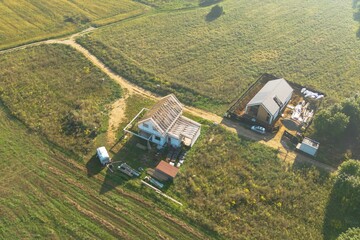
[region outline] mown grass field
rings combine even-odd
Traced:
[[[0,210],[1,214],[0,223],[0,239],[7,239],[148,239],[200,239],[204,237],[202,233],[175,217],[162,210],[154,203],[146,200],[136,193],[128,191],[109,180],[105,181],[107,175],[104,170],[87,176],[88,169],[86,164],[67,158],[57,150],[44,143],[40,137],[29,132],[26,127],[8,114],[1,104],[0,109],[0,153],[2,173],[0,177]],[[100,195],[100,189],[104,186],[113,186],[110,191]]]
[[[9,1],[8,0],[0,2],[0,49],[7,48],[28,42],[39,40],[62,35],[81,30],[91,25],[101,25],[121,20],[125,18],[143,13],[146,9],[145,5],[134,2],[130,0],[122,0],[118,1],[114,0],[90,1],[82,0],[68,1],[64,0],[50,1],[39,0],[35,1],[25,0]]]
[[[167,192],[176,197],[187,204],[186,215],[228,239],[323,239],[323,233],[331,230],[324,227],[324,222],[327,211],[327,206],[333,182],[331,177],[316,170],[297,165],[289,166],[277,157],[276,151],[261,144],[243,140],[219,127],[212,125],[203,125],[201,138],[190,151],[174,183]],[[327,234],[328,239],[332,239],[337,236],[331,236]]]
[[[169,12],[160,12],[104,28],[80,39],[80,43],[89,49],[115,71],[143,87],[162,94],[171,91],[176,91],[182,101],[222,114],[232,100],[238,96],[264,72],[274,74],[295,82],[316,88],[327,93],[330,98],[337,99],[353,95],[354,89],[360,89],[359,68],[360,42],[357,37],[358,24],[351,1],[333,0],[306,1],[286,0],[275,1],[269,0],[262,1],[229,0],[219,3],[223,7],[225,14],[212,21],[206,21],[206,16],[210,11],[211,7]]]
[[[0,66],[2,70],[0,85],[0,98],[13,114],[31,129],[46,136],[48,140],[65,149],[81,155],[92,149],[94,140],[96,136],[106,131],[108,123],[107,109],[106,105],[110,103],[115,99],[120,97],[120,88],[110,79],[96,67],[89,62],[79,53],[68,46],[62,45],[45,45],[0,55]]]

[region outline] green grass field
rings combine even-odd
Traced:
[[[140,4],[129,0],[122,0],[118,1],[114,0],[94,1],[79,0],[69,1],[64,0],[52,1],[36,0],[38,1],[22,0],[15,1],[2,1],[0,4],[0,49],[7,48],[28,42],[34,41],[62,35],[81,30],[91,25],[101,25],[118,21],[136,15],[143,13],[146,9],[145,5]]]
[[[264,72],[271,73],[301,84],[314,87],[327,93],[329,97],[335,99],[351,96],[355,89],[360,89],[359,68],[360,42],[357,37],[358,22],[354,19],[351,1],[333,0],[306,1],[284,0],[276,1],[268,0],[244,1],[228,0],[220,3],[226,13],[213,21],[206,21],[206,16],[210,11],[211,7],[169,12],[160,12],[122,23],[112,25],[95,32],[79,41],[119,74],[150,90],[164,94],[169,91],[176,91],[183,102],[211,110],[221,115],[230,103]]]
[[[186,214],[196,222],[203,224],[227,239],[323,239],[323,231],[327,232],[330,229],[324,229],[323,225],[333,181],[325,174],[321,173],[314,169],[308,169],[296,164],[292,166],[288,166],[276,156],[276,151],[263,145],[243,140],[219,127],[203,125],[201,138],[190,151],[182,168],[174,183],[167,192],[175,196],[183,202],[187,203]]]
[[[261,144],[240,139],[234,134],[201,119],[195,119],[203,123],[201,137],[187,155],[186,160],[174,182],[165,192],[186,205],[180,213],[191,221],[212,232],[212,236],[220,236],[226,239],[323,239],[326,233],[326,239],[332,239],[336,236],[335,231],[330,230],[324,223],[326,216],[332,210],[328,208],[333,182],[330,176],[315,169],[308,168],[297,163],[291,166],[278,159],[276,151]],[[154,167],[157,162],[152,160],[152,156],[134,146],[138,139],[134,137],[129,140],[122,141],[124,145],[120,144],[111,149],[115,152],[113,159],[124,161],[134,167]],[[153,103],[139,96],[135,95],[127,99],[126,119],[124,125],[134,117],[142,107],[150,107]],[[133,190],[139,191],[164,206],[170,204],[166,200],[152,195],[135,185],[125,185]],[[122,182],[115,175],[110,178],[115,182]]]
[[[0,66],[2,73],[0,84],[0,98],[12,113],[31,129],[46,136],[46,138],[57,145],[81,155],[93,147],[93,138],[107,130],[108,121],[106,104],[110,103],[115,99],[120,97],[120,90],[118,86],[96,67],[89,62],[79,53],[68,46],[62,45],[46,45],[0,55]]]
[[[56,150],[43,143],[39,136],[32,134],[18,121],[10,116],[1,104],[0,109],[0,153],[2,173],[0,177],[0,210],[1,214],[0,223],[0,239],[145,239],[200,239],[204,237],[202,233],[175,217],[160,209],[156,204],[144,199],[138,194],[125,190],[119,183],[115,183],[108,179],[105,170],[89,173],[95,169],[88,169],[88,164],[75,161],[66,157]],[[111,186],[112,191],[100,194],[100,190],[105,186]]]

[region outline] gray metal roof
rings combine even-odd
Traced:
[[[288,97],[292,94],[293,90],[289,84],[287,83],[285,79],[276,79],[278,80],[273,80],[266,83],[262,89],[255,95],[247,105],[249,106],[262,104],[267,110],[270,114],[274,115],[278,110],[285,102]]]
[[[182,114],[183,106],[175,96],[173,93],[164,97],[160,100],[144,115],[143,119],[139,121],[139,124],[148,120],[152,120],[155,124],[158,129],[157,130],[163,135],[168,132],[168,130],[172,127],[175,122]]]

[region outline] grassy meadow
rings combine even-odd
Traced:
[[[332,178],[314,169],[309,169],[299,165],[289,166],[277,157],[276,151],[261,144],[243,140],[219,127],[212,125],[203,125],[201,137],[188,154],[186,160],[173,184],[167,192],[176,197],[187,204],[186,215],[192,218],[194,222],[200,223],[228,239],[323,239],[323,233],[330,230],[323,227],[327,210],[327,206],[333,182]],[[334,237],[327,234],[329,240]]]
[[[263,73],[266,72],[280,76],[292,81],[319,89],[335,99],[351,96],[355,89],[360,89],[359,68],[360,42],[357,37],[358,22],[351,1],[333,0],[304,1],[288,0],[274,1],[270,0],[240,1],[229,0],[219,3],[226,13],[212,21],[206,21],[206,15],[210,12],[211,6],[171,12],[167,11],[138,18],[119,24],[108,26],[81,38],[79,42],[101,59],[114,70],[137,84],[160,94],[165,94],[170,91],[176,92],[184,102],[222,114],[229,104]]]
[[[120,97],[120,87],[110,79],[96,67],[89,62],[79,53],[68,46],[62,45],[45,45],[0,55],[0,66],[2,73],[0,84],[0,99],[14,115],[32,130],[42,134],[51,142],[61,147],[81,155],[89,151],[92,147],[94,138],[107,130],[108,120],[106,104],[110,103],[115,99]]]
[[[35,1],[25,0],[12,1],[6,0],[0,2],[0,49],[14,46],[25,43],[62,35],[81,30],[91,25],[101,25],[118,21],[136,15],[143,13],[146,9],[145,5],[129,0],[113,0],[91,1],[81,0],[69,1],[63,0],[51,1],[39,0]]]
[[[161,209],[153,202],[143,199],[140,195],[123,189],[119,183],[115,183],[107,178],[108,174],[97,165],[89,169],[90,158],[82,163],[66,157],[56,149],[44,143],[40,137],[31,133],[17,120],[10,116],[6,109],[0,104],[0,156],[1,160],[0,166],[3,171],[0,177],[0,210],[1,214],[0,223],[0,239],[161,239],[205,239],[203,233]],[[105,186],[111,186],[111,191],[101,194],[101,189]]]
[[[183,203],[185,207],[177,211],[177,206],[134,182],[123,183],[123,177],[116,175],[109,175],[106,179],[139,193],[152,200],[168,210],[199,226],[215,238],[226,239],[323,239],[326,232],[328,239],[334,239],[334,232],[326,228],[334,226],[325,225],[326,217],[329,213],[328,205],[333,184],[332,177],[315,169],[297,164],[289,165],[278,158],[276,150],[251,141],[240,139],[234,134],[229,132],[202,119],[196,119],[203,124],[201,137],[188,153],[186,160],[174,182],[165,189],[166,193]],[[144,168],[156,166],[157,162],[152,154],[135,147],[136,143],[147,144],[133,136],[114,145],[111,149],[114,161],[124,161],[136,168],[140,166]],[[144,107],[150,107],[154,103],[138,95],[134,95],[127,98],[125,118],[122,124],[121,129]],[[101,189],[105,192],[112,191],[112,186]]]

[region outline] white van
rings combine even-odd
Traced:
[[[107,151],[105,147],[103,146],[98,148],[97,149],[97,155],[99,159],[101,164],[104,165],[105,165],[111,162],[111,160]]]

